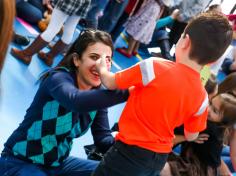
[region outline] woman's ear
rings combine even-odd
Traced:
[[[80,61],[79,57],[77,53],[73,53],[72,56],[73,61],[75,66],[78,67],[80,66]]]

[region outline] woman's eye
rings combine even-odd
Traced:
[[[91,56],[90,55],[91,59],[96,60],[98,60],[99,57],[97,56]]]

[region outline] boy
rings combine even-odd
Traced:
[[[227,19],[223,15],[215,13],[204,13],[189,22],[176,46],[176,63],[170,61],[154,58],[150,58],[141,62],[130,68],[115,74],[107,71],[104,57],[97,61],[97,68],[103,83],[109,89],[125,89],[134,86],[120,119],[119,124],[119,132],[116,137],[116,142],[113,147],[109,150],[95,171],[94,176],[154,176],[159,175],[166,161],[168,154],[172,149],[174,134],[174,128],[184,123],[185,139],[191,141],[197,138],[199,132],[206,128],[206,124],[208,101],[207,94],[201,82],[199,73],[203,66],[209,63],[216,61],[224,52],[232,40],[232,29]]]

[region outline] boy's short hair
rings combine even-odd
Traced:
[[[228,20],[225,15],[215,12],[206,12],[199,15],[191,20],[186,27],[184,31],[184,35],[188,34],[190,38],[191,42],[191,50],[189,55],[190,59],[193,58],[197,61],[197,63],[201,65],[205,65],[209,63],[214,62],[220,58],[227,48],[231,42],[232,40],[232,34],[233,32]]]

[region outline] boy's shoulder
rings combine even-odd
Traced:
[[[153,62],[154,66],[156,66],[166,68],[170,68],[176,65],[176,63],[172,61],[162,58],[156,57],[151,57],[146,60],[148,60]]]

